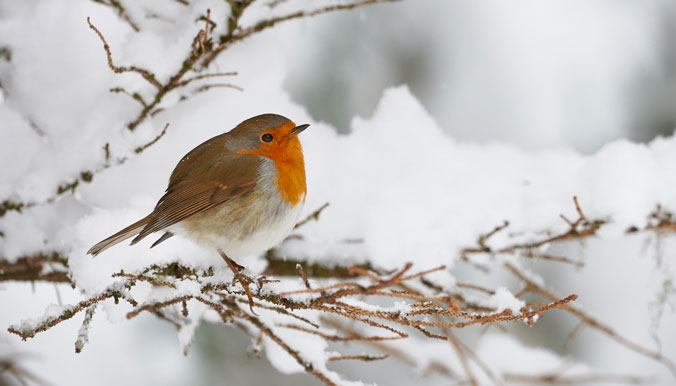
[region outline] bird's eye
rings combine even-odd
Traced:
[[[266,133],[261,136],[261,140],[264,142],[268,142],[268,143],[272,141],[273,139],[273,135]]]

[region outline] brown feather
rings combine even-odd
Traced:
[[[132,241],[132,245],[141,240],[148,235],[174,225],[188,217],[212,208],[248,192],[255,186],[258,176],[257,172],[261,161],[258,157],[233,152],[227,145],[228,135],[219,135],[200,145],[184,156],[172,173],[166,193],[159,201],[152,213],[150,221]]]
[[[141,232],[144,226],[150,221],[152,214],[151,214],[121,230],[113,235],[101,241],[93,246],[88,250],[87,254],[97,255],[106,249],[118,243],[136,235]]]
[[[153,248],[164,241],[174,236],[174,234],[170,232],[165,232],[161,237],[152,244],[150,248]]]

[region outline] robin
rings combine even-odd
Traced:
[[[280,115],[272,114],[263,114],[244,121],[230,131],[207,140],[186,154],[179,162],[171,174],[166,192],[150,214],[98,243],[88,250],[88,254],[97,255],[111,246],[132,237],[131,246],[155,232],[164,232],[162,236],[152,244],[151,248],[177,234],[192,240],[198,244],[216,249],[236,275],[243,268],[231,259],[255,254],[265,251],[283,240],[293,228],[304,205],[306,194],[306,183],[303,153],[298,134],[308,128],[308,124],[296,126],[294,122]]]

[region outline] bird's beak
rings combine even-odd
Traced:
[[[306,129],[311,125],[307,124],[304,124],[302,125],[297,126],[287,135],[290,137],[296,136],[297,135]]]

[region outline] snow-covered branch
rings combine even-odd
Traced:
[[[258,287],[251,293],[254,299],[251,305],[242,287],[221,281],[207,272],[200,273],[187,267],[150,267],[138,274],[119,273],[112,276],[127,278],[96,295],[73,306],[53,307],[41,318],[10,327],[8,331],[27,339],[49,329],[81,312],[87,313],[76,341],[76,351],[81,351],[87,336],[87,332],[97,304],[109,298],[124,299],[134,308],[127,313],[127,318],[131,319],[146,311],[170,321],[179,329],[189,324],[188,302],[200,302],[220,316],[222,323],[254,327],[245,329],[254,338],[263,333],[291,356],[309,372],[328,384],[334,384],[329,374],[317,369],[307,361],[310,355],[278,335],[278,329],[291,329],[304,332],[323,339],[334,341],[355,341],[368,342],[409,338],[404,328],[411,327],[429,338],[447,340],[448,336],[432,333],[430,329],[462,328],[478,324],[498,323],[521,320],[532,325],[544,311],[562,307],[577,298],[575,294],[544,305],[525,304],[515,313],[498,299],[498,309],[485,308],[486,312],[479,314],[473,308],[463,309],[453,295],[424,288],[420,280],[432,273],[442,271],[445,267],[409,274],[412,263],[386,278],[359,267],[347,269],[356,278],[313,288],[301,268],[298,272],[306,284],[304,289],[284,291],[279,290],[293,284],[294,280],[257,280]],[[362,333],[345,336],[331,336],[321,320],[323,316],[338,317],[356,322]],[[146,282],[158,287],[170,288],[160,298],[140,303],[133,298],[133,290],[138,282]],[[385,357],[339,355],[325,359],[331,361],[344,359],[379,360]],[[393,301],[393,306],[377,306],[385,300]],[[368,303],[359,299],[370,298]],[[290,324],[295,321],[304,325]],[[390,335],[379,336],[378,332]]]

